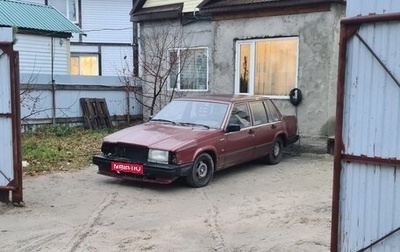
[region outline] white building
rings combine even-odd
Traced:
[[[132,46],[133,36],[132,24],[130,20],[129,12],[132,7],[132,0],[114,0],[116,1],[96,0],[28,0],[28,1],[52,6],[57,9],[82,30],[84,34],[74,34],[70,41],[69,56],[70,60],[70,64],[67,69],[56,73],[87,76],[119,76],[124,69],[132,70],[133,54]],[[24,47],[21,44],[18,49]]]
[[[55,123],[81,123],[83,114],[79,101],[80,98],[105,98],[110,115],[117,121],[129,120],[131,115],[140,115],[143,109],[126,87],[125,77],[130,76],[133,71],[133,31],[129,13],[132,7],[132,0],[101,1],[87,0],[30,0],[26,1],[12,0],[0,0],[1,7],[0,11],[8,14],[0,16],[0,25],[18,27],[17,40],[13,48],[19,52],[20,59],[21,105],[21,112],[24,125]],[[68,30],[61,30],[57,21],[62,17],[64,24],[68,24]],[[18,20],[17,24],[9,20]],[[13,17],[8,19],[4,16]]]

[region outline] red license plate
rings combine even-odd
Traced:
[[[143,165],[137,164],[133,164],[118,162],[111,162],[111,170],[113,171],[120,172],[131,173],[136,174],[143,175],[143,170],[144,172]]]

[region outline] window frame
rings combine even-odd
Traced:
[[[205,92],[209,90],[209,52],[208,47],[190,47],[188,48],[173,48],[169,50],[168,51],[168,65],[170,62],[170,52],[174,52],[173,51],[177,52],[178,62],[179,65],[178,69],[180,69],[181,62],[180,61],[180,55],[181,51],[188,50],[196,50],[203,49],[205,50],[206,60],[206,78],[205,89],[182,89],[181,86],[181,75],[184,70],[184,68],[178,72],[176,87],[174,88],[171,87],[171,76],[168,77],[168,83],[167,88],[168,90],[172,90],[184,92]],[[170,69],[173,66],[169,66]]]
[[[70,15],[71,11],[70,10],[70,1],[72,0],[61,0],[65,5],[65,9],[66,13],[65,14],[54,5],[52,4],[52,0],[46,0],[47,4],[48,5],[52,6],[56,8],[69,20],[73,23],[78,24],[80,23],[79,16],[80,18],[79,11],[79,4],[80,0],[75,0],[75,6],[76,20],[71,20]]]
[[[70,57],[69,63],[69,67],[70,69],[69,74],[72,76],[101,76],[100,59],[100,55],[97,53],[71,53],[69,59]],[[97,74],[95,75],[84,75],[81,73],[82,71],[80,58],[89,56],[91,57],[96,56],[97,60]],[[78,57],[79,61],[79,74],[77,75],[72,74],[72,62],[71,62],[73,57]]]
[[[254,95],[255,83],[255,65],[256,43],[262,41],[278,41],[291,40],[295,39],[297,42],[296,54],[297,54],[296,60],[295,73],[295,79],[294,88],[298,88],[299,56],[299,36],[287,36],[285,37],[279,37],[258,39],[238,40],[236,41],[235,52],[235,85],[234,89],[235,94],[245,94]],[[240,45],[250,45],[250,59],[249,80],[248,93],[240,92],[240,73],[241,69],[240,64]],[[264,95],[272,99],[290,99],[289,95]]]

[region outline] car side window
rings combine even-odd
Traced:
[[[279,113],[278,113],[276,108],[271,102],[271,101],[266,100],[268,101],[264,101],[265,106],[266,105],[268,113],[268,116],[269,122],[274,122],[279,121]]]
[[[234,105],[229,121],[229,125],[231,125],[235,124],[240,125],[241,128],[245,128],[250,126],[251,125],[250,120],[249,111],[246,103],[239,103]]]
[[[253,115],[254,123],[254,125],[258,125],[268,123],[268,121],[267,112],[264,104],[262,101],[259,101],[255,102],[251,102],[250,105]]]

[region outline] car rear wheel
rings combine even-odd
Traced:
[[[281,161],[283,153],[282,154],[283,148],[283,143],[281,138],[277,138],[274,143],[272,149],[268,154],[266,157],[266,162],[269,164],[273,165],[277,164]]]
[[[187,183],[191,186],[197,188],[206,186],[212,179],[213,178],[214,168],[214,162],[212,158],[209,154],[205,153],[203,153],[197,157],[193,165],[191,172],[186,178]]]

